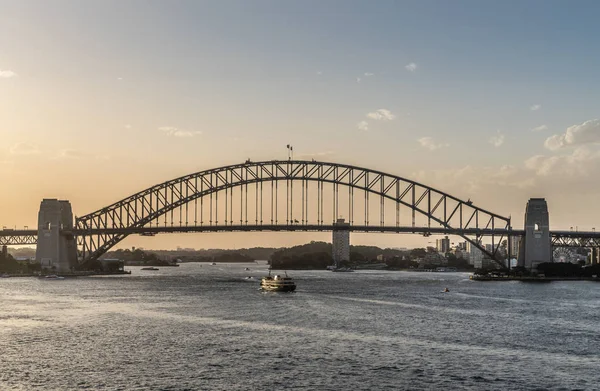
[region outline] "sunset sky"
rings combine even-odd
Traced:
[[[522,227],[525,204],[531,196],[548,199],[552,229],[600,227],[600,53],[598,49],[600,1],[353,1],[349,0],[241,1],[58,1],[0,0],[0,227],[36,226],[38,206],[43,198],[69,199],[77,215],[86,214],[152,185],[196,171],[251,160],[286,159],[286,144],[293,144],[297,157],[359,165],[420,181],[502,215],[512,215],[515,228]],[[150,248],[280,246],[315,240],[330,240],[330,234],[199,234],[127,239],[122,245]],[[417,236],[352,234],[353,243],[398,247],[421,245],[424,239]]]

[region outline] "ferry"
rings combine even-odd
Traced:
[[[292,292],[296,290],[296,285],[292,278],[287,276],[287,272],[285,276],[275,275],[271,276],[271,272],[269,269],[269,275],[262,278],[261,281],[261,289],[265,291],[284,292]]]
[[[144,267],[140,269],[143,270],[158,271],[159,269],[160,268],[153,267]]]

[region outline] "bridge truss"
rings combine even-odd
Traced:
[[[567,247],[576,248],[600,248],[600,233],[594,232],[560,231],[556,231],[551,233],[551,243],[553,248],[563,248]]]
[[[37,244],[37,231],[33,230],[19,230],[5,229],[0,231],[0,246],[27,245],[33,245]]]
[[[510,240],[510,219],[488,211],[438,190],[404,178],[355,166],[315,161],[284,160],[280,161],[247,162],[198,172],[158,184],[92,213],[76,218],[74,234],[77,238],[81,262],[97,259],[131,233],[150,234],[164,232],[205,231],[262,231],[323,231],[335,229],[334,223],[343,216],[353,231],[376,232],[422,232],[426,236],[433,232],[457,233],[493,259],[497,259],[501,242],[505,239]],[[483,245],[483,238],[488,238],[492,245],[491,250]]]

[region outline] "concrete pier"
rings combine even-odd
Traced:
[[[73,217],[71,205],[69,201],[53,199],[44,199],[41,204],[38,216],[38,240],[36,252],[36,259],[41,265],[42,269],[59,272],[70,272],[77,264],[77,255],[76,240],[72,237],[68,239],[60,233],[63,230],[69,230],[73,229]]]
[[[523,267],[531,271],[535,271],[538,264],[546,262],[552,262],[551,241],[549,227],[549,217],[547,203],[544,198],[532,198],[527,202],[524,223],[525,234],[522,240],[519,253],[518,265]]]

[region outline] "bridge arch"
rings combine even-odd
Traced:
[[[275,160],[258,162],[247,162],[197,172],[155,185],[89,214],[76,218],[74,233],[77,237],[81,262],[97,259],[112,247],[132,233],[140,233],[158,223],[159,218],[185,206],[190,204],[225,192],[225,196],[235,188],[248,189],[248,185],[255,185],[257,194],[260,184],[261,200],[261,219],[256,219],[255,224],[248,224],[247,216],[240,224],[259,229],[268,225],[270,230],[301,230],[305,226],[311,230],[330,227],[324,223],[323,202],[323,184],[330,184],[333,188],[333,222],[339,215],[339,186],[349,188],[349,223],[354,225],[354,189],[365,193],[366,223],[367,231],[377,226],[369,226],[369,195],[380,197],[382,208],[386,199],[396,205],[396,221],[386,223],[382,213],[379,227],[401,227],[399,216],[401,206],[412,212],[412,227],[416,229],[415,222],[416,215],[425,216],[429,228],[432,223],[464,238],[493,258],[497,255],[502,237],[494,244],[497,229],[510,230],[510,219],[476,206],[470,200],[465,201],[444,192],[411,180],[379,171],[351,165],[316,161],[290,160]],[[273,228],[273,182],[276,186],[284,180],[287,190],[295,182],[302,182],[302,221],[293,219],[293,193],[291,197],[286,196],[285,207],[292,210],[292,215],[286,209],[286,223],[279,224],[277,218]],[[308,219],[308,200],[304,196],[308,197],[308,183],[317,183],[317,193],[322,195],[316,201],[321,203],[315,224]],[[271,225],[263,224],[262,207],[264,182],[271,182]],[[489,233],[492,238],[493,250],[486,249],[480,240]],[[231,220],[219,225],[217,220],[214,225],[211,217],[210,226],[226,231],[232,224]],[[277,194],[274,201],[277,208]],[[258,201],[255,209],[258,215]]]

